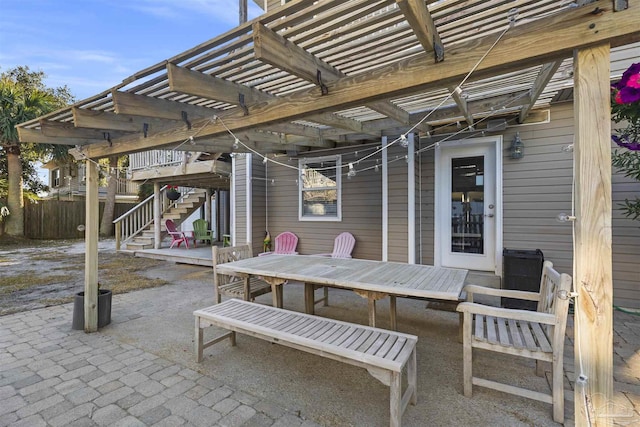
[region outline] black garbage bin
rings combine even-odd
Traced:
[[[540,291],[540,283],[544,259],[542,251],[538,249],[532,250],[510,249],[503,249],[503,275],[502,288],[505,289],[536,292]],[[538,302],[534,301],[521,300],[502,297],[501,302],[502,306],[506,308],[524,309],[536,311]]]

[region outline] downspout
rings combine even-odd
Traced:
[[[415,188],[416,190],[415,181],[415,135],[413,132],[408,135],[407,160],[407,176],[408,180],[407,184],[408,198],[407,208],[408,222],[407,236],[408,252],[407,262],[410,264],[415,264],[416,256],[416,250],[415,246],[416,238],[416,224],[415,211],[416,205]]]
[[[382,261],[388,261],[388,166],[387,141],[387,137],[383,135],[382,140]]]
[[[253,200],[252,191],[252,153],[247,153],[245,157],[245,161],[246,169],[245,174],[246,196],[246,243],[251,244],[252,240],[252,198]]]
[[[230,204],[229,208],[230,216],[230,223],[231,245],[235,247],[236,231],[236,208],[235,210],[236,202],[236,177],[237,169],[236,160],[237,158],[235,154],[232,158],[232,171],[230,183]]]

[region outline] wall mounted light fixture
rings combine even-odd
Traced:
[[[511,144],[510,148],[511,158],[514,159],[520,159],[524,157],[524,145],[520,138],[519,133],[520,132],[517,132]]]

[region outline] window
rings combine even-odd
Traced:
[[[60,180],[61,176],[60,169],[53,169],[51,172],[51,178],[50,182],[52,187],[55,188],[60,186]]]
[[[299,183],[299,219],[307,221],[341,221],[341,160],[339,155],[327,157],[299,160],[299,167],[301,171],[301,179]]]

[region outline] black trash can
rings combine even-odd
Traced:
[[[540,283],[544,259],[542,251],[538,249],[533,250],[503,249],[503,275],[502,288],[505,289],[536,292],[540,291]],[[501,302],[502,306],[506,308],[537,310],[537,302],[502,297]]]

